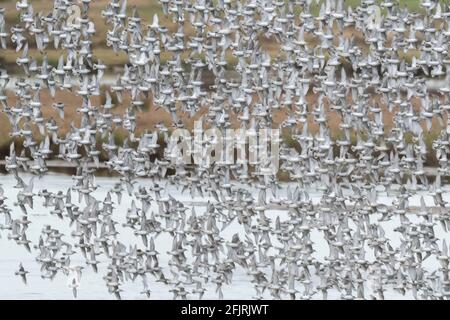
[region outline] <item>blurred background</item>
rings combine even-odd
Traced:
[[[90,5],[89,14],[90,19],[95,23],[96,33],[93,39],[93,46],[95,55],[110,67],[110,73],[117,67],[122,65],[127,62],[127,56],[123,53],[117,55],[109,48],[106,45],[106,34],[108,27],[105,23],[101,15],[101,11],[111,1],[107,0],[92,0]],[[158,0],[127,0],[127,14],[131,15],[133,8],[136,7],[141,18],[147,23],[151,23],[153,15],[157,13],[160,20],[160,24],[167,26],[171,32],[175,31],[175,25],[170,22],[163,14],[161,10],[161,6]],[[8,26],[12,26],[20,22],[16,8],[16,0],[0,0],[0,8],[5,8],[5,18]],[[10,74],[16,70],[15,62],[18,55],[11,47],[9,50],[2,51],[0,57],[0,61],[2,68],[6,68]],[[45,16],[53,7],[53,0],[28,0],[32,5],[35,13],[42,12]],[[400,4],[412,11],[421,12],[420,0],[400,0]],[[269,51],[275,56],[280,48],[275,42],[274,44],[274,39],[265,39],[264,43]],[[50,64],[56,65],[59,57],[60,53],[55,50],[48,50],[47,53]],[[350,6],[354,8],[360,5],[361,0],[345,0],[344,2],[346,7]],[[35,47],[30,46],[30,54],[38,59],[39,53]],[[322,0],[318,4],[313,0],[313,9],[318,13]],[[162,60],[167,59],[167,56],[162,56]],[[449,2],[442,0],[442,3]]]
[[[109,1],[105,0],[92,0],[90,4],[89,17],[95,24],[96,33],[93,38],[93,52],[96,58],[101,60],[107,67],[101,89],[103,94],[108,89],[108,85],[115,82],[128,60],[127,55],[122,52],[116,53],[106,45],[106,34],[109,27],[101,16],[101,12]],[[80,121],[79,115],[76,110],[81,104],[81,98],[76,96],[74,92],[57,90],[56,96],[52,98],[47,90],[43,89],[40,94],[41,108],[43,114],[46,119],[52,117],[58,120],[62,133],[66,132],[72,122]],[[155,13],[159,16],[160,24],[167,26],[170,32],[175,32],[175,25],[163,15],[160,3],[156,0],[127,0],[127,14],[131,15],[133,8],[137,9],[143,25],[150,24]],[[136,116],[137,120],[138,134],[146,129],[152,130],[156,123],[163,122],[166,126],[171,127],[171,117],[165,110],[154,107],[150,95],[142,109]],[[0,50],[0,69],[6,69],[10,77],[9,88],[13,90],[15,79],[25,76],[21,67],[16,64],[16,60],[23,52],[16,53],[10,39],[7,50]],[[36,49],[34,37],[29,37],[29,55],[40,63],[46,54],[50,66],[56,66],[59,58],[63,53],[63,49],[56,50],[51,47],[43,53]],[[0,156],[2,160],[9,152],[9,147],[12,140],[9,136],[10,126],[5,114],[0,112]],[[0,8],[4,8],[4,13],[8,32],[13,25],[20,23],[15,0],[0,0]],[[280,44],[273,38],[260,34],[260,42],[264,49],[275,59],[280,53]],[[29,0],[33,7],[35,14],[40,12],[45,16],[52,10],[53,0]],[[363,51],[367,51],[368,47],[360,33],[352,27],[346,27],[344,33],[348,37],[355,36],[355,42]],[[338,117],[334,115],[334,111],[328,110],[330,129],[333,137],[337,139],[342,133],[338,126]],[[420,6],[421,0],[400,0],[401,7],[406,7],[411,11],[422,13],[424,9]],[[123,103],[119,104],[113,93],[113,102],[117,105],[112,111],[117,114],[122,114],[130,102],[130,97],[125,95]],[[433,123],[433,128],[425,137],[430,150],[432,142],[439,133],[439,127],[437,123]],[[204,111],[201,111],[193,117],[189,115],[179,115],[187,127],[191,128],[194,121],[200,117]],[[61,102],[65,104],[65,119],[59,119],[57,110],[51,104]],[[288,116],[286,110],[274,111],[274,119],[276,123],[281,123]],[[231,72],[238,61],[230,51],[226,58],[229,63],[227,67]],[[205,71],[203,75],[206,88],[214,82],[213,73]],[[384,122],[388,131],[393,124],[392,119],[393,114],[386,111],[384,115]],[[115,132],[116,143],[122,143],[128,133],[120,129]],[[14,92],[10,90],[6,93],[8,99],[7,103],[9,107],[16,103]],[[418,54],[415,50],[410,50],[405,54],[401,53],[400,58],[405,59],[409,62],[413,56]],[[305,34],[305,40],[313,47],[319,40],[311,34]],[[98,105],[104,103],[104,94],[91,98],[92,105]],[[297,143],[288,133],[284,131],[283,138],[288,145],[293,145]],[[345,0],[345,6],[355,8],[360,4],[360,0]],[[437,163],[435,155],[431,151],[426,164],[433,165]],[[313,13],[317,14],[323,1],[313,1]],[[170,53],[162,51],[160,63],[164,64],[170,57]],[[311,89],[308,98],[312,105],[316,97]],[[309,129],[314,132],[318,128],[312,120]],[[347,74],[351,78],[351,66],[344,63],[344,67],[348,70]],[[187,34],[193,34],[193,30],[187,24]],[[442,5],[450,0],[441,0]],[[418,107],[419,101],[412,101]],[[187,57],[189,52],[185,52],[183,57]],[[232,123],[236,123],[236,119],[231,118]]]

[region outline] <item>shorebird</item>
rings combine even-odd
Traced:
[[[163,14],[154,14],[149,22],[140,16],[138,8],[128,10],[127,1],[111,0],[100,12],[107,26],[106,47],[128,58],[109,86],[104,80],[110,67],[96,56],[97,32],[88,0],[69,8],[58,1],[59,10],[35,14],[32,3],[22,0],[16,2],[19,19],[10,27],[0,7],[0,50],[15,49],[19,75],[14,81],[5,70],[0,70],[0,104],[9,124],[9,152],[5,159],[5,169],[15,180],[16,197],[9,197],[9,190],[0,187],[0,213],[7,238],[37,257],[42,279],[56,279],[59,272],[66,274],[75,299],[78,294],[82,268],[70,260],[79,252],[88,266],[84,272],[102,273],[109,293],[121,300],[126,283],[143,280],[139,292],[149,298],[154,281],[164,284],[174,298],[227,297],[227,289],[243,271],[257,298],[302,299],[337,297],[344,299],[385,299],[387,291],[419,299],[447,298],[449,294],[447,233],[450,221],[447,206],[448,155],[450,151],[448,118],[450,91],[448,84],[431,91],[426,82],[432,78],[450,79],[450,62],[446,46],[450,38],[450,7],[435,1],[421,1],[422,15],[405,10],[396,2],[382,1],[379,8],[370,0],[364,0],[356,7],[345,7],[343,0],[321,2],[316,14],[311,1],[229,1],[214,3],[203,0],[189,2],[159,0]],[[67,222],[71,231],[66,236],[49,224],[44,227],[36,244],[26,234],[33,225],[36,198],[40,199],[46,211]],[[71,185],[58,190],[45,183],[49,162],[55,159],[75,167]],[[95,179],[100,168],[108,170],[115,182],[107,189]],[[157,109],[161,109],[168,119],[152,121]],[[171,243],[170,251],[160,250],[161,240]],[[21,264],[17,274],[26,282],[26,272]],[[401,241],[392,241],[389,223]],[[50,50],[57,52],[55,63],[50,63]],[[232,129],[241,129],[232,136],[223,134]],[[269,136],[278,128],[284,136]],[[124,233],[133,238],[128,244],[122,237]],[[428,174],[430,164],[436,173],[434,178]],[[428,267],[430,260],[437,260],[438,266]],[[275,156],[279,158],[278,168],[272,162]],[[42,99],[45,94],[52,98],[50,103]],[[74,99],[61,99],[61,92]],[[389,203],[383,202],[385,196],[394,199]],[[235,154],[246,155],[236,162]]]

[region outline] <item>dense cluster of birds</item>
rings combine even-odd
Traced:
[[[17,180],[17,198],[11,208],[2,189],[0,198],[1,232],[34,255],[41,268],[41,278],[54,279],[58,273],[67,275],[75,298],[84,272],[105,272],[103,278],[110,293],[120,299],[124,282],[142,282],[142,297],[149,297],[154,281],[164,283],[176,299],[201,298],[210,289],[221,299],[236,273],[245,273],[255,298],[294,299],[326,298],[330,292],[343,299],[383,299],[386,292],[422,299],[445,299],[450,296],[448,233],[450,226],[450,215],[445,198],[445,180],[448,175],[450,88],[450,8],[437,0],[420,0],[421,13],[414,13],[394,0],[364,0],[356,7],[346,7],[343,0],[240,0],[159,0],[163,12],[146,23],[135,7],[127,6],[127,0],[111,0],[100,13],[108,27],[105,44],[116,53],[124,53],[128,59],[114,84],[101,87],[108,67],[93,54],[96,27],[88,13],[93,1],[54,0],[49,13],[35,13],[28,0],[17,1],[18,18],[16,25],[8,26],[5,9],[0,9],[0,44],[3,50],[14,48],[18,55],[16,63],[23,74],[14,81],[14,104],[7,95],[8,72],[0,70],[0,103],[10,125],[11,146],[4,167]],[[184,119],[203,112],[202,123],[223,130],[233,127],[233,118],[242,129],[280,128],[291,140],[281,139],[279,173],[268,171],[264,162],[189,164],[171,159],[169,149],[179,142],[170,138],[171,130],[186,127]],[[36,186],[51,159],[73,163],[76,168],[72,187],[56,192]],[[48,224],[36,242],[26,238],[35,199],[41,199],[48,212],[71,225],[72,233],[66,235]],[[67,107],[55,98],[60,91],[82,98],[81,105],[74,107],[81,117],[63,134],[61,126]],[[138,128],[138,116],[153,117],[142,109],[149,99],[171,116],[171,124],[159,123],[152,128]],[[97,199],[95,174],[101,165],[121,177],[104,199]],[[167,185],[174,185],[194,198],[206,199],[203,207],[188,204],[167,193]],[[44,118],[40,98],[42,91],[50,91],[58,117]],[[155,241],[161,233],[172,237],[172,250],[166,253],[159,252]],[[116,237],[122,229],[130,229],[140,244],[128,245]],[[432,92],[426,84],[428,78],[445,78],[444,85]],[[396,224],[394,232],[400,241],[393,241],[382,226],[389,221]],[[433,153],[436,159],[435,177],[428,176],[427,163]],[[47,51],[61,52],[56,65],[49,63]],[[127,138],[119,145],[114,138],[117,130],[127,131]],[[393,197],[392,204],[383,204],[378,200],[381,192]],[[81,253],[86,265],[75,265],[70,257]],[[26,283],[28,273],[22,263],[16,273]],[[233,226],[237,231],[231,238],[223,237],[223,231]],[[329,252],[323,258],[317,255],[317,246],[325,246]],[[282,187],[280,172],[290,180],[289,188]],[[91,98],[102,95],[104,104],[95,106]],[[127,103],[124,114],[114,113],[116,106]],[[124,213],[114,209],[125,200],[128,208]],[[321,191],[318,203],[312,201],[312,191]],[[414,196],[420,198],[420,207],[408,204]],[[333,136],[330,123],[337,123],[339,135]],[[205,146],[215,143],[206,137],[198,142]],[[32,173],[32,180],[23,181],[22,172]],[[205,74],[211,74],[213,84],[205,85]],[[434,207],[426,206],[426,198],[434,199]],[[167,254],[167,264],[159,264],[162,256]],[[29,55],[32,47],[40,58]],[[279,49],[269,51],[268,42]],[[282,121],[274,121],[282,113]]]

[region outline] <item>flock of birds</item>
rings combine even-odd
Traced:
[[[16,178],[17,197],[11,207],[3,189],[0,198],[1,233],[35,256],[43,278],[53,280],[58,273],[67,275],[75,298],[85,272],[102,272],[109,293],[120,299],[124,282],[142,282],[142,295],[149,298],[154,282],[164,283],[176,299],[201,298],[209,290],[222,299],[237,272],[245,275],[254,298],[293,299],[327,298],[330,293],[341,299],[384,299],[385,291],[420,299],[447,299],[450,295],[448,235],[450,219],[444,181],[449,174],[450,95],[450,8],[439,1],[421,0],[422,13],[412,13],[395,0],[363,0],[356,8],[346,7],[343,0],[312,1],[242,0],[159,0],[167,23],[161,24],[157,14],[147,25],[136,8],[128,8],[126,0],[111,0],[100,13],[108,27],[105,44],[116,53],[125,53],[128,59],[116,82],[103,90],[101,86],[107,66],[94,56],[95,26],[89,14],[93,1],[54,0],[50,13],[35,13],[27,0],[16,3],[19,18],[14,26],[7,26],[5,9],[0,9],[0,48],[16,48],[18,68],[25,73],[14,81],[14,105],[6,94],[10,77],[3,68],[0,72],[0,102],[10,124],[11,148],[4,165],[8,173]],[[203,111],[202,123],[224,130],[232,127],[235,118],[243,129],[279,128],[290,135],[292,142],[280,139],[280,169],[291,181],[286,189],[278,174],[265,170],[266,163],[225,163],[189,165],[169,159],[171,148],[180,141],[170,139],[171,130],[186,127],[185,120]],[[74,163],[73,185],[55,193],[38,185],[51,158]],[[69,235],[48,224],[33,242],[26,235],[33,222],[33,203],[38,200],[72,230]],[[53,106],[59,117],[44,118],[40,96],[46,90],[54,97],[59,90],[82,98],[81,106],[66,106],[55,98]],[[170,124],[160,122],[152,128],[139,128],[136,117],[153,117],[141,109],[149,99],[171,116]],[[95,174],[100,164],[121,177],[104,199],[97,199]],[[186,203],[167,192],[169,184],[197,199],[205,199],[204,206]],[[76,108],[81,120],[73,121],[68,131],[63,133],[61,126],[66,108]],[[155,241],[162,233],[172,238],[172,250],[161,254]],[[425,85],[428,78],[446,78],[443,87],[433,91]],[[129,229],[137,240],[133,245],[117,239],[121,230]],[[426,166],[430,154],[435,154],[437,165],[435,177],[429,177]],[[55,66],[49,63],[47,50],[62,52]],[[395,222],[396,242],[387,234],[383,225]],[[118,129],[127,131],[127,138],[119,145],[114,138]],[[26,284],[29,273],[21,263],[17,274]],[[71,256],[81,254],[86,265],[73,264]],[[391,204],[379,203],[380,193],[394,198]],[[317,245],[327,246],[328,255],[317,256]],[[104,95],[104,105],[94,105],[92,97]],[[221,235],[230,227],[238,231],[228,239]],[[337,121],[340,134],[334,137],[330,124]],[[408,205],[413,196],[420,198],[420,207]],[[123,114],[113,111],[125,102],[130,97]],[[315,204],[310,194],[320,190],[320,200]],[[213,85],[205,85],[205,74],[212,74]],[[199,142],[205,147],[215,143],[206,137]],[[115,210],[118,205],[127,202],[126,213]],[[32,179],[24,181],[22,172],[32,173]],[[286,115],[280,123],[274,120],[279,113]],[[428,198],[435,200],[433,208],[425,205]],[[41,59],[29,55],[33,46]],[[267,42],[280,48],[269,52]]]

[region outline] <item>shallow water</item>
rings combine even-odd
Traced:
[[[67,285],[67,279],[65,275],[59,272],[53,281],[41,278],[40,265],[35,261],[38,251],[32,248],[32,254],[28,253],[24,247],[18,245],[13,241],[7,239],[8,230],[0,231],[0,250],[1,254],[0,263],[0,299],[73,299],[72,292]],[[76,249],[77,253],[71,256],[72,266],[79,265],[84,267],[78,295],[78,299],[114,299],[113,295],[109,294],[105,282],[102,277],[106,274],[106,265],[104,255],[99,256],[99,272],[95,273],[90,266],[86,265],[84,259]],[[67,220],[62,220],[49,213],[49,208],[44,208],[42,204],[43,199],[35,196],[34,209],[29,211],[28,218],[32,221],[27,232],[28,239],[35,245],[38,241],[43,226],[48,224],[57,229],[64,234],[63,240],[73,243],[70,233],[72,230]],[[250,299],[255,293],[249,277],[243,267],[238,266],[233,275],[232,285],[223,285],[224,299]],[[73,184],[70,176],[55,174],[50,174],[40,179],[35,179],[34,192],[44,189],[54,192],[61,190],[66,190]],[[165,275],[171,277],[167,264],[169,257],[166,252],[171,250],[172,238],[163,232],[155,241],[156,249],[160,252],[159,261]],[[13,209],[12,218],[19,218],[23,215],[19,208],[13,206],[17,191],[14,187],[15,181],[11,175],[2,175],[0,179],[7,198],[6,203]],[[157,282],[152,277],[148,277],[149,287],[152,292],[151,299],[171,299],[173,294],[169,291],[170,287]],[[144,299],[144,295],[140,294],[143,286],[138,278],[135,283],[127,282],[120,287],[124,290],[121,294],[123,299]],[[314,245],[316,259],[323,260],[324,256],[328,255],[328,246],[319,231],[315,230],[311,235]],[[96,178],[98,188],[93,195],[98,199],[103,200],[108,190],[112,188],[117,178]],[[116,207],[113,214],[113,219],[121,223],[125,221],[125,214],[131,200],[128,195],[124,192],[121,205]],[[392,221],[383,222],[383,226],[392,245],[396,246],[400,243],[399,235],[392,230],[400,223],[395,217]],[[125,229],[117,225],[119,233],[118,239],[126,245],[142,244],[141,239],[134,236],[129,229]],[[170,195],[183,202],[209,200],[199,198],[191,199],[189,193],[182,194],[173,186],[169,186],[165,191]],[[232,234],[237,233],[245,237],[244,228],[235,222],[225,229],[221,235],[227,240],[231,240]],[[14,275],[21,261],[28,272],[28,285],[23,283],[19,277]],[[216,299],[215,285],[209,284],[203,299]],[[286,216],[286,211],[278,210],[271,210],[266,213],[271,218],[275,218],[278,214],[283,221]],[[428,268],[437,269],[437,262],[431,258],[423,264]],[[404,297],[394,292],[385,292],[386,298],[412,298],[409,296]],[[314,203],[318,203],[320,199],[320,193],[311,191],[310,195]],[[388,204],[392,202],[392,197],[380,195],[379,202]],[[437,236],[441,239],[447,236],[438,225],[436,228]],[[420,193],[409,202],[411,206],[419,205]],[[151,180],[139,180],[140,185],[150,186]],[[329,298],[339,298],[339,293],[330,291]],[[76,203],[78,199],[78,195],[72,191],[72,201]],[[432,197],[425,197],[427,205],[432,205]],[[197,206],[196,211],[200,213],[204,210],[204,206]],[[30,176],[24,175],[23,179],[27,183]],[[189,298],[194,299],[198,296],[190,294]],[[316,294],[313,298],[321,298],[321,294]],[[286,183],[280,192],[285,193]],[[266,291],[266,299],[271,297]],[[0,216],[0,224],[4,218]],[[116,198],[114,194],[113,199],[116,203]],[[84,208],[84,203],[79,206]]]

